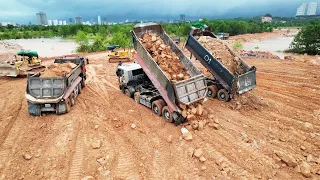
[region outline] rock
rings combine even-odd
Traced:
[[[304,127],[311,129],[313,128],[313,124],[309,123],[310,122],[305,122],[304,125]]]
[[[214,127],[214,123],[209,122],[208,125],[209,127],[213,128]]]
[[[189,130],[184,127],[181,128],[181,133],[184,134],[190,133],[189,132]]]
[[[183,139],[185,139],[187,141],[191,141],[193,139],[192,134],[193,133],[189,132],[187,133],[182,135]]]
[[[300,146],[300,149],[304,151],[306,150],[306,147],[304,146]]]
[[[81,179],[82,180],[95,180],[95,178],[91,176],[86,176]]]
[[[208,111],[204,110],[203,111],[202,116],[205,117],[209,116],[208,115]]]
[[[186,125],[185,128],[190,131],[192,131],[193,130],[192,125]]]
[[[166,140],[167,140],[167,142],[171,143],[172,141],[172,135],[169,135]]]
[[[94,128],[96,131],[99,127],[99,125],[95,125]]]
[[[196,110],[197,115],[201,116],[203,113],[203,109],[202,105],[199,104],[196,109],[197,111]]]
[[[197,113],[197,109],[194,107],[192,107],[191,110],[191,114],[195,115]]]
[[[185,76],[181,73],[176,76],[180,79],[183,79],[184,77]]]
[[[131,109],[127,111],[130,113],[133,113],[135,111]]]
[[[184,118],[187,118],[188,115],[186,110],[183,110],[181,114]]]
[[[210,119],[214,119],[214,115],[212,114],[208,114],[208,118]]]
[[[154,43],[157,39],[156,36],[152,36],[152,39],[151,39]]]
[[[219,124],[213,123],[213,125],[212,125],[214,129],[218,130],[219,128]]]
[[[201,168],[202,171],[205,171],[207,169],[205,165],[202,165]]]
[[[214,123],[219,124],[220,123],[218,119],[214,119]]]
[[[206,160],[207,159],[203,156],[202,156],[198,159],[202,162],[205,162]]]
[[[313,161],[313,157],[310,153],[307,157],[307,162],[309,162]]]
[[[279,151],[275,152],[275,154],[284,162],[289,166],[292,167],[296,167],[297,165],[297,163],[295,159],[289,155],[286,154],[286,153]]]
[[[179,107],[184,110],[188,109],[187,108],[186,105],[182,104],[179,104]]]
[[[29,160],[33,157],[32,156],[28,154],[24,154],[22,155],[25,160]]]
[[[100,165],[104,166],[107,162],[107,161],[105,157],[102,157],[96,160],[99,164],[100,162]]]
[[[132,123],[131,128],[134,129],[136,128],[136,125]]]
[[[194,152],[194,148],[190,147],[187,149],[187,155],[191,157],[192,157]]]
[[[306,162],[302,162],[302,164],[300,164],[300,166],[301,174],[306,177],[309,178],[311,177],[311,169],[310,165]]]
[[[196,148],[193,155],[198,158],[200,158],[203,152],[204,151],[200,148],[197,149]]]
[[[196,119],[196,118],[193,114],[189,114],[187,117],[188,122],[189,121],[192,121]]]
[[[96,139],[94,139],[93,141],[92,139],[91,146],[93,149],[99,149],[101,145],[101,141]]]
[[[200,130],[200,131],[204,129],[204,125],[202,121],[199,121],[198,126],[198,130]]]

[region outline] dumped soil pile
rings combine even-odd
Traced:
[[[231,101],[231,105],[232,109],[238,110],[242,109],[247,110],[251,110],[255,109],[256,110],[260,110],[267,105],[264,101],[263,103],[263,98],[260,98],[256,96],[256,95],[251,92],[246,92],[248,93],[243,94],[239,96],[240,95],[235,95],[233,99]]]
[[[242,58],[251,59],[280,59],[280,57],[269,52],[257,51],[246,51],[242,50],[240,53],[240,55]]]
[[[240,74],[240,75],[244,73],[244,71],[242,67],[240,66],[241,62],[239,58],[234,56],[228,49],[226,44],[224,44],[221,40],[205,36],[200,36],[202,37],[196,37],[201,44],[220,62],[233,74],[235,73]]]
[[[141,41],[143,45],[151,55],[152,57],[160,67],[165,73],[169,80],[173,80],[178,81],[184,80],[190,78],[183,65],[181,63],[177,55],[171,50],[169,46],[165,44],[163,40],[158,36],[155,34],[151,33],[147,33],[142,36],[144,37],[140,38],[140,42]]]
[[[77,65],[73,63],[54,63],[54,64],[49,67],[51,68],[47,68],[41,75],[41,77],[60,77],[64,74],[66,73],[68,75]]]

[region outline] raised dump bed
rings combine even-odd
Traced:
[[[205,82],[205,76],[201,72],[191,61],[176,44],[165,32],[159,24],[151,23],[146,23],[144,24],[138,24],[131,32],[132,34],[134,47],[137,52],[136,58],[135,58],[156,89],[158,90],[166,104],[169,108],[171,113],[175,114],[174,117],[182,116],[181,115],[182,110],[179,105],[190,105],[194,103],[201,102],[206,96],[207,88]],[[153,58],[154,54],[152,54],[143,46],[144,42],[143,37],[145,34],[149,34],[158,40],[161,40],[161,47],[170,51],[171,55],[167,55],[168,57],[175,56],[177,57],[177,62],[180,63],[178,71],[181,73],[180,79],[174,79],[173,74],[168,71],[168,69],[164,70],[163,64],[159,63],[159,59],[156,60]]]
[[[217,40],[215,35],[211,32],[197,28],[191,27],[191,31],[188,38],[185,46],[196,58],[213,76],[213,78],[210,78],[207,82],[209,89],[209,93],[213,96],[217,95],[220,100],[224,101],[228,101],[236,93],[240,95],[246,92],[251,90],[256,87],[256,69],[254,66],[250,67],[244,62],[242,58],[232,51],[231,48],[219,40]],[[221,45],[226,47],[222,48],[227,54],[233,58],[234,62],[234,71],[229,65],[231,64],[226,64],[222,63],[227,59],[223,59],[223,57],[215,57],[220,52],[209,52],[210,44],[206,44],[200,41],[202,36],[210,40],[215,41],[220,41]]]

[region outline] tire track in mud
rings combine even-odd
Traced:
[[[69,171],[69,175],[68,179],[71,180],[76,180],[80,179],[82,164],[83,164],[83,160],[84,156],[83,157],[84,149],[84,140],[83,136],[80,131],[78,131],[76,137],[77,135],[75,148],[75,152],[73,155],[70,168]]]

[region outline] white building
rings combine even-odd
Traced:
[[[58,25],[58,20],[53,20],[53,25],[56,26]]]
[[[67,21],[65,20],[63,20],[62,24],[65,25],[67,25]]]
[[[264,16],[262,16],[261,19],[262,22],[272,22],[272,17]]]
[[[52,20],[48,20],[48,26],[52,26],[53,24]]]
[[[101,25],[101,18],[102,17],[98,16],[98,25]]]
[[[302,5],[297,8],[296,16],[304,16],[306,13],[307,3],[303,3]]]
[[[311,15],[316,15],[318,3],[314,2],[310,2],[308,5],[308,7],[306,15],[310,16]]]
[[[59,20],[58,23],[58,25],[62,25],[62,20]]]

